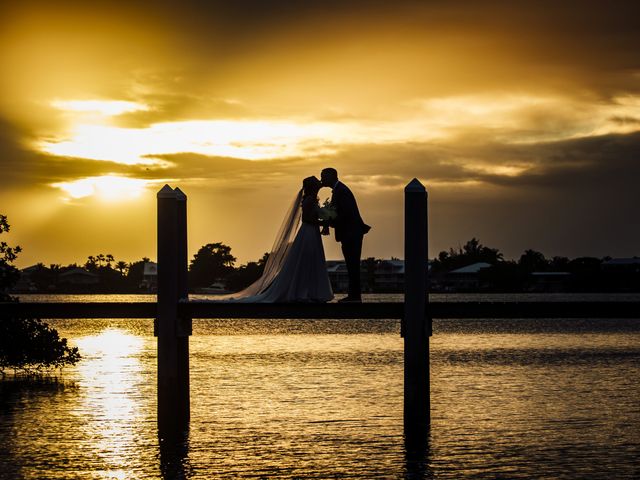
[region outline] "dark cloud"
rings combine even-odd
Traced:
[[[64,0],[59,2],[4,2],[0,22],[11,28],[22,11],[37,12],[43,17],[52,12],[50,21],[42,23],[43,36],[52,40],[37,45],[46,53],[40,63],[53,59],[39,74],[56,79],[56,86],[48,91],[70,97],[77,94],[148,101],[152,110],[122,116],[123,124],[134,126],[185,118],[235,118],[246,115],[272,116],[284,111],[304,112],[313,107],[312,116],[331,117],[331,104],[343,107],[342,117],[380,102],[386,109],[412,98],[483,91],[553,91],[599,98],[640,91],[637,74],[640,70],[640,7],[638,2],[621,1],[603,2],[594,0],[581,2],[437,1],[276,1],[88,2]],[[110,23],[126,32],[109,39]],[[0,46],[9,52],[14,46],[12,37]],[[21,74],[11,62],[4,67]],[[65,64],[63,71],[56,71],[55,64]],[[87,46],[80,54],[74,46]],[[61,36],[68,43],[56,43]]]
[[[640,132],[623,135],[612,135],[575,139],[530,146],[526,148],[528,156],[538,156],[538,165],[530,170],[516,177],[507,177],[507,182],[514,186],[533,186],[551,189],[572,189],[581,186],[596,192],[602,190],[617,190],[620,195],[634,185],[640,177]],[[514,157],[518,156],[518,151],[506,154]],[[526,150],[522,146],[512,150]]]
[[[617,124],[625,126],[632,125],[637,127],[640,128],[640,118],[636,117],[626,116],[614,116],[609,119],[609,120]]]
[[[531,168],[518,176],[474,175],[469,176],[482,182],[484,187],[465,192],[451,186],[431,188],[432,233],[434,244],[441,248],[451,244],[454,239],[461,243],[475,235],[503,250],[508,257],[516,257],[526,248],[535,248],[549,255],[607,255],[620,256],[637,254],[640,237],[638,179],[640,175],[640,133],[625,135],[611,135],[530,145],[490,145],[474,149],[473,158],[497,165],[518,161],[535,163]],[[428,188],[430,178],[422,176]],[[458,154],[464,157],[471,153],[463,151]]]
[[[637,47],[640,42],[640,3],[623,0],[604,2],[598,0],[559,2],[548,0],[532,2],[490,1],[428,1],[408,0],[392,2],[363,0],[359,1],[326,1],[292,2],[285,0],[265,2],[254,0],[233,2],[181,2],[179,7],[168,9],[165,13],[175,18],[189,44],[200,49],[214,48],[224,58],[225,52],[232,56],[261,48],[269,38],[283,35],[288,31],[295,32],[290,49],[309,48],[312,54],[314,43],[319,40],[330,46],[336,38],[345,51],[352,49],[354,56],[375,55],[378,41],[391,42],[406,38],[419,44],[421,36],[425,47],[437,40],[443,47],[461,45],[470,52],[482,51],[482,45],[486,46],[484,64],[493,65],[492,55],[499,56],[501,48],[512,51],[511,66],[515,71],[512,79],[526,84],[528,75],[539,80],[550,74],[560,78],[549,78],[545,83],[561,86],[567,76],[592,85],[596,92],[609,96],[621,91],[638,91],[637,79],[628,75],[640,69]],[[371,43],[370,48],[353,42],[349,37],[363,36]],[[505,80],[509,70],[495,71]],[[458,59],[452,56],[449,60],[453,70]],[[477,81],[482,82],[483,72],[478,70]],[[463,61],[476,63],[474,59],[462,57]],[[218,42],[223,42],[224,48],[218,48]]]

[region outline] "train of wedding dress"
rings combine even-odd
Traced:
[[[209,301],[221,302],[270,303],[326,302],[334,298],[326,269],[326,260],[318,225],[302,222],[302,190],[297,194],[282,223],[267,261],[262,276],[244,290],[234,293],[217,296]]]

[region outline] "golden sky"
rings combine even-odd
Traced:
[[[24,247],[18,265],[83,262],[89,254],[108,253],[128,261],[155,256],[155,194],[166,182],[188,193],[190,256],[205,242],[226,242],[241,262],[255,259],[270,248],[281,218],[304,178],[332,165],[357,196],[364,220],[374,227],[365,240],[363,256],[403,257],[402,188],[415,176],[429,188],[430,255],[475,237],[513,258],[529,247],[553,255],[631,256],[640,254],[640,223],[637,218],[640,141],[640,10],[636,2],[380,1],[90,2],[0,2],[0,212],[8,215],[13,228],[6,241]],[[337,244],[326,238],[327,258],[341,258]]]

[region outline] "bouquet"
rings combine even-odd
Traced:
[[[337,213],[334,206],[331,203],[328,198],[324,202],[319,211],[319,218],[324,221],[332,220],[337,217]]]
[[[319,210],[318,216],[324,223],[321,233],[323,235],[329,235],[329,229],[328,222],[336,218],[337,214],[335,207],[331,203],[328,198],[327,198],[322,205]]]

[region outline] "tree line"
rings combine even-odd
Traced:
[[[133,262],[118,260],[111,254],[100,254],[88,256],[84,263],[74,263],[67,265],[37,263],[29,274],[29,286],[33,292],[69,293],[139,293],[143,288],[144,265],[150,262],[148,256]],[[241,290],[261,276],[268,257],[267,252],[258,260],[236,266],[237,258],[231,254],[231,247],[219,242],[203,245],[189,262],[189,285],[192,290],[202,287],[207,287],[218,281],[223,281],[229,290]],[[96,275],[97,280],[95,284],[74,285],[63,281],[61,275],[79,268]],[[15,270],[16,282],[21,273]]]
[[[497,291],[514,292],[531,290],[532,286],[533,272],[563,272],[569,274],[563,291],[640,291],[640,265],[624,269],[606,269],[602,267],[610,257],[579,257],[571,259],[563,256],[545,257],[544,253],[531,249],[525,250],[518,259],[507,260],[499,249],[483,245],[475,236],[461,246],[440,252],[430,263],[430,282],[433,291],[450,289],[445,280],[452,271],[476,263],[486,263],[490,266],[479,271],[477,284],[471,288],[478,291]],[[46,266],[40,262],[31,273],[29,280],[33,289],[38,292],[79,293],[137,293],[142,292],[144,265],[151,260],[146,257],[131,263],[115,259],[113,255],[103,253],[86,257],[85,263],[62,266],[57,264]],[[259,259],[238,265],[231,247],[221,242],[215,242],[201,246],[189,261],[188,270],[189,287],[191,292],[221,281],[229,291],[240,291],[261,276],[268,258],[267,252]],[[90,285],[78,285],[66,284],[60,281],[61,274],[79,267],[97,276],[97,283]],[[374,258],[362,259],[363,288],[370,291],[380,291],[376,284],[376,268],[384,261]]]
[[[541,252],[530,249],[525,250],[517,260],[505,260],[503,255],[498,249],[484,246],[474,237],[462,246],[445,251],[441,251],[431,264],[431,277],[435,286],[454,270],[476,263],[488,263],[489,267],[481,269],[477,275],[477,284],[473,287],[473,291],[519,292],[531,290],[535,288],[534,272],[540,276],[553,273],[562,273],[567,274],[560,291],[579,292],[618,292],[623,291],[636,292],[640,291],[640,258],[632,257],[639,261],[632,264],[605,268],[611,257],[579,257],[571,259],[563,256],[555,256],[548,258]]]
[[[29,281],[31,289],[40,292],[63,293],[78,293],[83,292],[94,293],[134,293],[139,292],[143,277],[145,263],[150,262],[150,259],[146,257],[130,263],[122,260],[116,261],[112,254],[100,254],[88,256],[85,262],[80,264],[74,263],[68,265],[52,264],[47,266],[42,263],[37,263],[29,274]],[[63,282],[61,275],[79,268],[96,275],[97,283],[85,285],[75,285]]]

